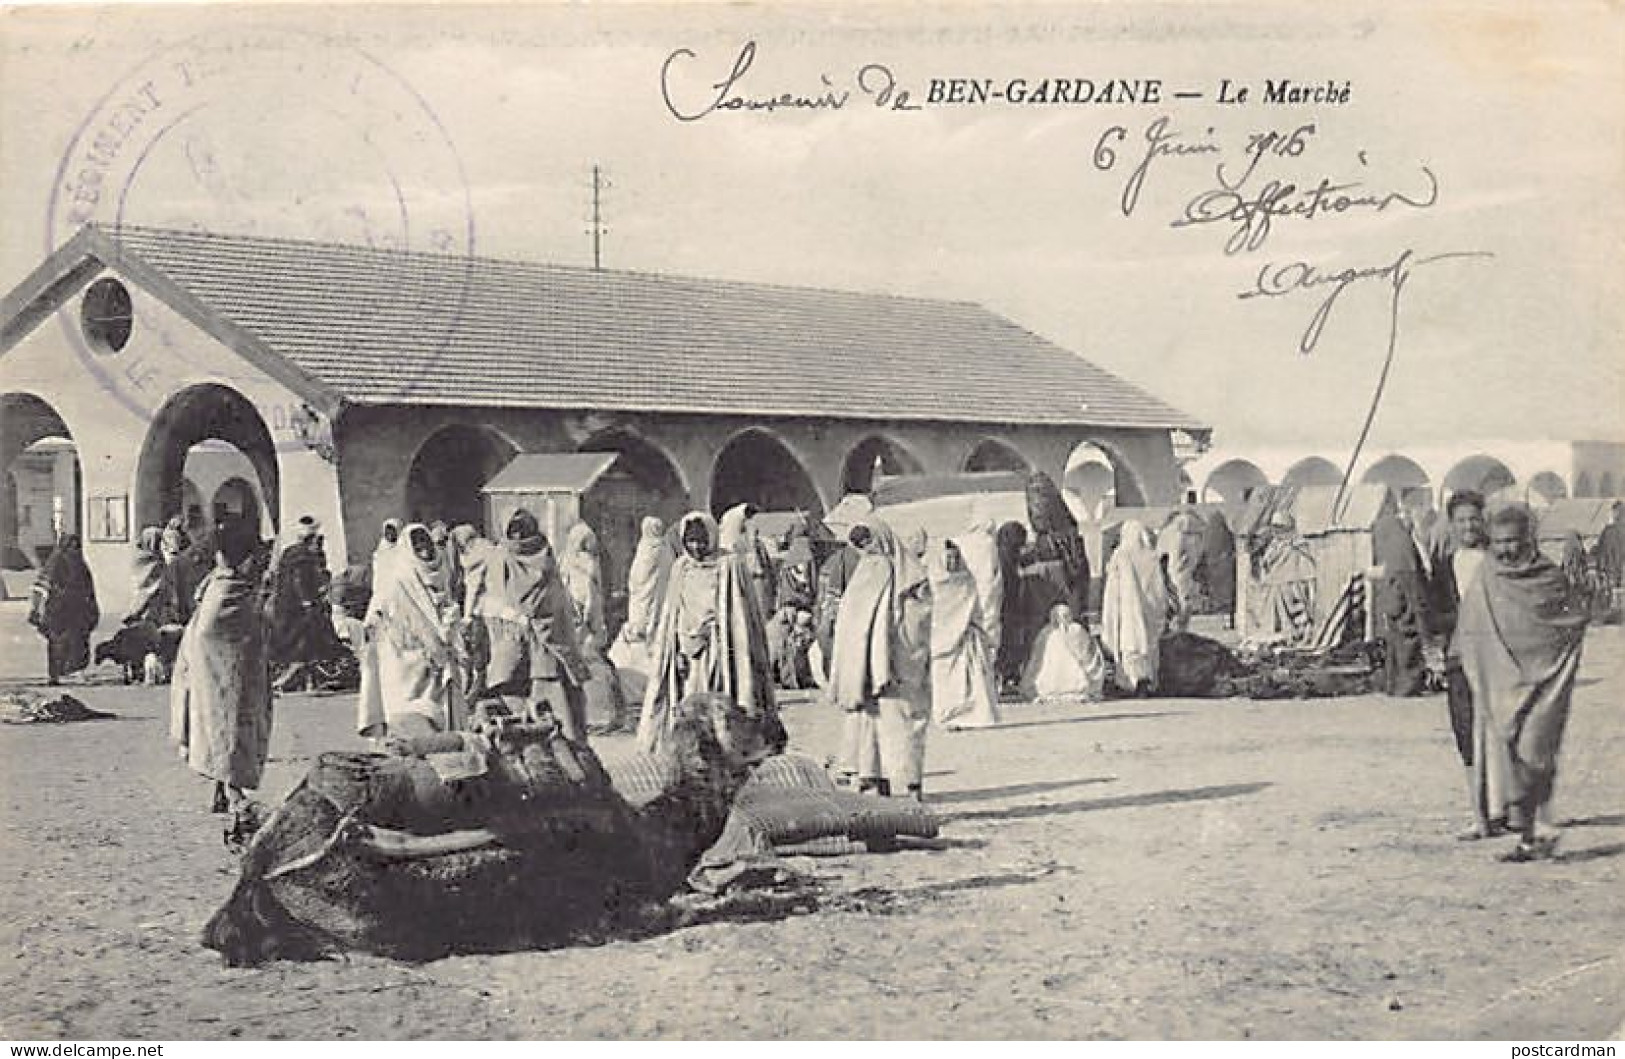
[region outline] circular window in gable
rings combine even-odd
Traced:
[[[133,320],[131,297],[126,287],[117,279],[108,277],[97,280],[86,290],[82,300],[81,324],[83,332],[94,351],[104,354],[117,353],[125,347],[131,335]]]

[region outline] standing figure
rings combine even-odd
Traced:
[[[28,621],[47,641],[47,683],[54,686],[64,676],[86,668],[90,663],[89,639],[100,619],[93,578],[83,556],[79,535],[62,534],[32,588]]]
[[[1209,610],[1223,614],[1225,628],[1233,628],[1235,623],[1236,573],[1235,539],[1223,514],[1216,510],[1208,512],[1204,521],[1202,543],[1201,574]]]
[[[280,691],[288,691],[313,683],[315,664],[331,659],[336,654],[337,638],[332,626],[328,591],[331,580],[315,520],[307,515],[299,519],[297,540],[283,551],[277,562],[273,582],[271,644],[273,665],[279,674],[273,686]]]
[[[1021,523],[1009,520],[998,528],[995,540],[997,556],[1003,590],[1000,613],[1000,629],[994,667],[1002,689],[1017,691],[1030,648],[1030,638],[1034,631],[1030,621],[1027,585],[1022,575],[1022,557],[1027,541],[1027,531]]]
[[[193,771],[215,782],[214,812],[241,809],[245,790],[259,787],[273,723],[268,649],[258,580],[246,571],[258,544],[257,531],[244,519],[223,521],[214,534],[217,562],[202,584],[198,605],[182,636],[171,689],[171,735],[179,747],[181,757]]]
[[[181,598],[174,565],[164,560],[162,541],[163,531],[154,525],[141,530],[132,569],[132,603],[123,621],[126,626],[136,631],[140,641],[146,680],[150,683],[161,682],[173,663],[181,631],[191,612],[191,600]]]
[[[486,679],[490,691],[503,697],[521,715],[541,705],[551,712],[570,741],[586,743],[587,735],[582,686],[590,676],[576,643],[574,607],[559,575],[555,555],[535,516],[521,507],[509,518],[502,546],[486,549],[480,563],[469,571],[468,611],[484,624],[490,648]]]
[[[678,526],[684,554],[673,564],[659,621],[650,650],[649,678],[638,728],[638,745],[650,754],[664,746],[677,705],[692,694],[721,692],[762,723],[769,742],[782,748],[786,739],[777,715],[772,666],[763,621],[740,553],[718,549],[718,526],[709,515],[695,511],[685,516]]]
[[[1423,648],[1427,621],[1421,563],[1411,530],[1396,514],[1383,514],[1373,524],[1373,549],[1378,571],[1375,578],[1375,616],[1378,622],[1378,636],[1384,647],[1385,670],[1384,689],[1389,696],[1402,697],[1416,695],[1424,689],[1426,671]]]
[[[991,520],[980,520],[964,533],[954,539],[966,568],[975,580],[990,662],[996,660],[1002,639],[1002,615],[1004,602],[1005,584],[996,537],[996,527]]]
[[[923,567],[883,521],[870,517],[871,541],[840,603],[830,675],[832,698],[848,715],[842,739],[842,771],[855,776],[861,788],[888,794],[901,786],[917,799],[923,797],[924,753],[931,708],[931,593]]]
[[[841,601],[871,539],[870,528],[862,524],[850,527],[846,543],[826,559],[819,573],[815,619],[817,644],[820,656],[820,670],[827,678],[833,651],[836,624]]]
[[[1160,641],[1170,610],[1170,594],[1157,552],[1145,527],[1135,519],[1122,524],[1120,542],[1107,564],[1104,592],[1101,637],[1114,662],[1116,684],[1124,691],[1145,696],[1156,689],[1160,667]]]
[[[761,540],[754,522],[758,510],[753,504],[739,504],[725,512],[719,525],[717,548],[723,552],[739,556],[743,562],[746,575],[757,605],[758,613],[764,616],[773,614],[776,609],[776,577],[773,562]]]
[[[373,554],[371,565],[371,585],[376,586],[384,575],[383,568],[387,565],[392,552],[399,542],[402,524],[398,518],[388,518],[382,523],[379,541]]]
[[[1461,602],[1472,589],[1486,554],[1487,538],[1484,515],[1485,501],[1480,493],[1464,490],[1453,494],[1445,506],[1450,528],[1448,538],[1434,549],[1429,597],[1434,632],[1445,645],[1445,678],[1447,714],[1459,757],[1466,772],[1472,821],[1470,828],[1457,837],[1467,841],[1490,837],[1505,828],[1505,818],[1492,819],[1480,814],[1481,802],[1474,794],[1474,722],[1471,690],[1454,647]]]
[[[620,680],[607,655],[608,644],[601,562],[596,534],[586,523],[576,522],[568,531],[560,572],[574,608],[576,640],[589,675],[582,689],[589,730],[595,733],[620,731],[625,721],[626,705]]]
[[[647,516],[641,520],[639,538],[628,573],[628,613],[621,635],[629,641],[643,643],[649,640],[657,628],[667,584],[675,557],[665,541],[665,525],[659,517]]]
[[[1559,835],[1550,818],[1559,756],[1580,659],[1587,616],[1576,604],[1562,569],[1541,555],[1536,545],[1532,515],[1522,504],[1499,509],[1489,517],[1489,555],[1463,597],[1452,648],[1470,686],[1473,706],[1475,795],[1481,820],[1504,819],[1520,836],[1520,844],[1506,859],[1527,860],[1549,856]]]
[[[975,578],[966,567],[958,545],[946,539],[929,554],[927,566],[931,597],[931,659],[930,682],[933,720],[949,730],[995,726],[998,722],[996,685],[980,593]]]
[[[407,526],[399,544],[381,570],[366,625],[368,642],[375,655],[378,691],[369,716],[358,726],[364,736],[410,736],[461,729],[465,724],[465,692],[457,632],[460,609],[450,587],[450,575],[443,552],[435,546],[430,530],[421,524]]]
[[[1617,589],[1625,585],[1625,501],[1617,501],[1612,505],[1610,522],[1603,528],[1593,549],[1592,557],[1607,579],[1611,589]]]
[[[1029,477],[1026,489],[1026,503],[1032,535],[1024,561],[1024,575],[1029,581],[1027,592],[1027,626],[1029,638],[1047,618],[1055,602],[1066,602],[1077,616],[1088,612],[1091,569],[1076,520],[1055,483],[1046,473],[1035,473]]]
[[[198,588],[207,571],[198,568],[190,552],[191,542],[183,530],[174,524],[179,521],[172,518],[171,523],[162,530],[160,552],[172,582],[174,595],[180,610],[180,621],[183,625],[189,619],[196,602]]]
[[[778,562],[777,602],[780,608],[789,608],[794,611],[812,612],[816,605],[817,579],[809,529],[804,521],[794,524],[787,534],[785,545]]]
[[[1197,593],[1197,569],[1201,556],[1201,531],[1194,516],[1189,511],[1177,510],[1170,515],[1157,537],[1157,551],[1165,569],[1171,591],[1174,613],[1171,623],[1173,631],[1185,631],[1195,608]]]

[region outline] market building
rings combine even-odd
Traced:
[[[0,302],[0,547],[10,566],[41,542],[40,519],[80,531],[108,613],[123,605],[131,544],[142,526],[227,510],[257,512],[268,535],[308,513],[321,520],[335,567],[368,557],[386,516],[485,524],[488,483],[518,454],[615,453],[610,469],[584,482],[579,511],[604,537],[608,577],[624,566],[637,516],[723,509],[740,501],[819,514],[884,474],[1042,469],[1125,504],[1174,503],[1182,490],[1176,449],[1200,448],[1209,434],[1203,423],[978,304],[183,231],[86,225]],[[43,493],[36,465],[51,463]]]

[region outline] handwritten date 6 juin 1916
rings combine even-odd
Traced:
[[[1134,212],[1153,165],[1161,160],[1206,156],[1217,159],[1213,166],[1213,185],[1197,193],[1170,224],[1176,229],[1211,224],[1234,226],[1223,247],[1227,255],[1259,249],[1266,242],[1276,220],[1290,218],[1306,220],[1358,211],[1380,212],[1396,207],[1428,209],[1438,201],[1439,183],[1430,168],[1421,165],[1415,188],[1377,191],[1359,181],[1322,176],[1311,185],[1283,179],[1254,180],[1266,158],[1296,159],[1306,153],[1319,129],[1311,122],[1289,130],[1268,130],[1248,134],[1239,167],[1226,166],[1223,147],[1215,140],[1212,127],[1196,134],[1175,130],[1166,114],[1152,121],[1142,132],[1143,152],[1123,185],[1119,208],[1126,217]],[[1117,124],[1105,130],[1096,143],[1092,162],[1098,171],[1113,171],[1118,161],[1118,152],[1129,140],[1127,128]]]

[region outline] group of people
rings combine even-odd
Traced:
[[[628,575],[625,622],[611,629],[597,536],[584,522],[571,526],[558,553],[530,511],[515,511],[492,542],[472,527],[386,521],[369,567],[329,578],[319,526],[308,515],[275,563],[253,524],[230,518],[193,542],[176,521],[140,532],[132,572],[133,599],[124,621],[172,676],[172,730],[190,767],[216,782],[215,808],[229,811],[258,785],[269,741],[272,691],[308,679],[312,665],[344,652],[359,669],[358,733],[378,739],[462,728],[476,700],[500,697],[514,713],[550,713],[570,740],[631,725],[634,705],[639,746],[659,750],[679,701],[696,692],[722,692],[762,720],[781,744],[777,689],[821,685],[823,698],[845,713],[837,764],[842,779],[862,790],[923,796],[925,736],[932,721],[949,730],[997,725],[1002,691],[1033,699],[1100,699],[1108,690],[1144,695],[1156,689],[1163,634],[1183,627],[1196,594],[1191,573],[1211,542],[1176,514],[1158,533],[1128,521],[1105,569],[1098,640],[1085,624],[1092,577],[1076,522],[1051,479],[1035,473],[1027,485],[1028,523],[980,524],[950,538],[901,537],[878,515],[863,519],[820,562],[804,523],[770,549],[754,529],[755,508],[738,504],[719,519],[693,511],[670,526],[646,517]],[[1590,555],[1553,563],[1539,555],[1532,513],[1514,504],[1487,515],[1484,497],[1464,490],[1450,497],[1442,530],[1400,511],[1374,526],[1373,598],[1390,694],[1420,692],[1428,649],[1441,655],[1451,729],[1470,784],[1471,839],[1516,832],[1518,860],[1545,855],[1554,843],[1548,807],[1591,595],[1619,584],[1625,547],[1625,504]],[[100,617],[92,578],[73,534],[63,535],[36,582],[29,620],[46,636],[49,681],[87,666],[89,638]]]
[[[1550,856],[1559,837],[1551,811],[1559,755],[1594,592],[1590,563],[1574,563],[1572,540],[1564,563],[1554,563],[1539,552],[1534,514],[1523,504],[1504,505],[1487,514],[1483,495],[1461,490],[1447,500],[1445,530],[1424,538],[1418,521],[1406,516],[1384,516],[1374,528],[1376,617],[1384,644],[1387,690],[1397,696],[1420,691],[1424,638],[1441,651],[1449,723],[1467,781],[1472,824],[1458,837],[1473,841],[1511,833],[1519,842],[1504,858],[1521,862]],[[1619,538],[1617,528],[1599,544]],[[1616,506],[1615,527],[1623,521]]]

